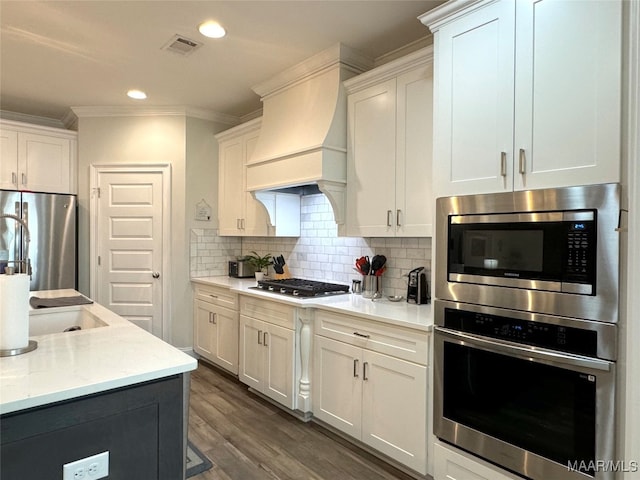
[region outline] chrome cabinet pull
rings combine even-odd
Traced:
[[[507,166],[506,159],[507,153],[505,152],[501,152],[500,159],[500,174],[502,177],[506,177],[507,173]]]
[[[362,334],[356,331],[357,332],[353,332],[354,335],[359,337],[366,338],[370,338],[370,335],[368,334]]]
[[[210,297],[213,298],[217,298],[219,297],[213,294],[209,294]]]
[[[241,221],[241,225],[243,230],[245,229],[245,221],[244,217]]]
[[[368,380],[367,374],[367,370],[368,362],[364,362],[363,365],[363,380],[366,381]]]
[[[16,172],[12,172],[12,184],[16,185],[16,187],[18,183],[17,182],[17,174]]]
[[[240,220],[238,217],[236,220],[236,229],[240,230],[241,226],[240,228]]]
[[[209,323],[212,324],[214,323],[212,316],[212,312],[209,312]]]
[[[387,226],[391,227],[392,226],[392,222],[391,218],[392,214],[392,210],[387,210]]]
[[[401,226],[401,222],[400,218],[401,214],[401,210],[399,209],[397,209],[396,214],[396,224],[399,228]]]
[[[269,346],[267,342],[267,338],[268,332],[264,332],[263,337],[263,344],[265,347]]]
[[[262,345],[262,333],[263,333],[260,329],[258,332],[258,344],[261,345]]]
[[[217,323],[217,313],[214,312],[213,315],[213,320],[212,322],[215,326]]]
[[[526,172],[526,163],[525,150],[520,148],[519,153],[519,173],[521,174],[525,174]]]
[[[21,174],[22,180],[22,184],[25,185],[27,184],[26,179],[26,174],[24,173]]]
[[[354,378],[358,378],[358,359],[354,359],[353,362],[353,376]]]

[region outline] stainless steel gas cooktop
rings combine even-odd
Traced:
[[[344,294],[349,293],[349,286],[345,285],[297,278],[290,278],[288,279],[265,279],[257,282],[257,286],[253,288],[280,294],[288,295],[303,298],[314,298],[331,295]]]

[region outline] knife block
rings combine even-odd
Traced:
[[[279,280],[292,278],[292,277],[289,270],[287,265],[283,265],[283,273],[281,274],[275,273],[274,275],[274,279]]]

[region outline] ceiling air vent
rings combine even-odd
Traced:
[[[175,34],[161,49],[185,56],[190,55],[194,51],[203,45],[203,44],[192,40],[180,35]]]

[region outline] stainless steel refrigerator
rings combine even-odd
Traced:
[[[18,216],[27,223],[30,235],[28,254],[31,264],[32,274],[30,290],[47,290],[69,288],[77,289],[77,200],[76,195],[23,192],[0,190],[0,215],[5,213]],[[22,258],[24,246],[24,229],[20,223],[10,218],[0,218],[0,253],[8,255],[9,265],[13,266],[13,262]]]

